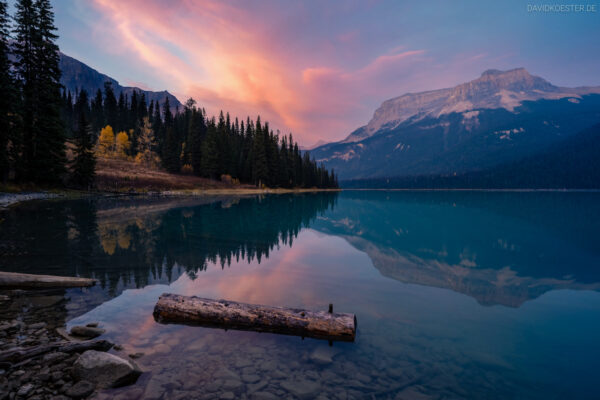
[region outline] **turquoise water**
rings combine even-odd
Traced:
[[[2,270],[96,277],[102,283],[91,290],[68,290],[55,316],[69,325],[98,321],[107,331],[105,337],[123,346],[120,354],[145,353],[138,362],[146,372],[136,385],[105,393],[105,398],[216,398],[233,395],[238,398],[446,398],[598,398],[600,346],[600,193],[549,192],[348,192],[337,194],[276,195],[245,198],[193,199],[125,198],[91,200],[30,202],[0,214],[0,266]],[[159,294],[166,292],[263,304],[325,309],[332,302],[336,311],[356,313],[358,322],[356,343],[333,343],[276,335],[155,323],[151,313]]]

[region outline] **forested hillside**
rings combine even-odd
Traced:
[[[6,2],[0,1],[0,89],[3,95],[0,101],[0,182],[32,183],[55,186],[67,184],[84,188],[93,188],[97,157],[134,160],[145,167],[163,168],[173,174],[189,174],[236,183],[251,183],[259,187],[310,188],[337,188],[337,176],[310,158],[309,153],[301,153],[291,134],[287,136],[274,133],[267,122],[262,122],[260,118],[240,120],[222,112],[216,117],[211,117],[190,98],[182,109],[170,105],[171,95],[165,92],[165,98],[147,101],[146,92],[120,90],[117,98],[111,80],[104,82],[103,89],[90,94],[85,90],[72,92],[61,85],[60,55],[50,0],[18,0],[14,19],[8,15]],[[69,148],[71,156],[67,156],[67,139],[73,143]]]
[[[554,188],[577,189],[600,189],[600,123],[582,131],[553,145],[547,149],[537,154],[523,158],[517,161],[506,163],[484,170],[455,175],[427,175],[411,177],[393,177],[377,179],[353,180],[343,182],[343,186],[349,188],[490,188],[503,189],[518,188],[547,189]]]

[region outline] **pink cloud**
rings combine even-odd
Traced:
[[[294,133],[302,144],[309,144],[321,139],[338,140],[368,121],[376,106],[386,99],[402,94],[418,82],[414,77],[429,60],[424,50],[403,46],[393,47],[379,55],[363,56],[365,44],[360,44],[360,29],[332,31],[324,36],[308,39],[298,35],[298,30],[308,29],[312,22],[310,12],[298,3],[291,12],[276,6],[252,7],[241,2],[239,7],[213,0],[200,2],[185,0],[165,3],[159,0],[133,0],[125,2],[113,0],[95,0],[96,7],[103,16],[100,29],[105,35],[105,45],[126,56],[139,68],[151,71],[169,85],[165,88],[178,95],[182,101],[191,96],[212,115],[222,109],[242,118],[258,115],[271,122],[272,128]],[[354,62],[341,62],[334,54],[340,54]]]

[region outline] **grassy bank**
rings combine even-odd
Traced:
[[[41,186],[29,183],[21,184],[0,184],[0,193],[18,194],[29,193],[48,193],[63,198],[76,198],[96,194],[155,194],[185,196],[220,195],[244,195],[267,194],[302,193],[322,191],[339,191],[339,189],[298,188],[294,189],[272,188],[258,188],[253,185],[219,181],[190,175],[177,175],[168,173],[162,170],[146,167],[131,161],[100,158],[97,163],[96,174],[96,188],[91,192],[62,188]]]

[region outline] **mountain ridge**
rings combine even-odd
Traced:
[[[409,93],[386,101],[375,112],[368,124],[357,129],[344,140],[317,147],[310,152],[316,160],[337,171],[341,180],[432,175],[452,175],[485,169],[539,152],[556,142],[600,122],[600,87],[593,86],[570,88],[556,86],[522,68],[506,71],[488,70],[475,80],[449,88],[417,93]]]
[[[173,95],[166,90],[162,91],[154,91],[144,90],[138,87],[124,86],[120,85],[118,81],[111,77],[98,71],[77,59],[60,52],[59,66],[61,70],[61,83],[65,89],[74,93],[84,88],[92,98],[98,90],[103,90],[105,81],[111,82],[114,91],[117,98],[122,92],[130,98],[134,90],[145,95],[147,103],[153,100],[160,103],[162,105],[168,96],[172,112],[182,107],[181,102]]]
[[[576,98],[586,94],[595,93],[600,93],[600,86],[586,86],[571,88],[555,86],[543,78],[531,74],[523,67],[503,71],[495,69],[485,70],[479,78],[448,88],[412,93],[407,93],[384,101],[367,124],[357,129],[340,143],[356,142],[372,135],[382,129],[392,129],[412,117],[432,116],[436,117],[453,112],[462,112],[479,109],[505,108],[511,111],[526,100],[555,99],[570,97]]]

